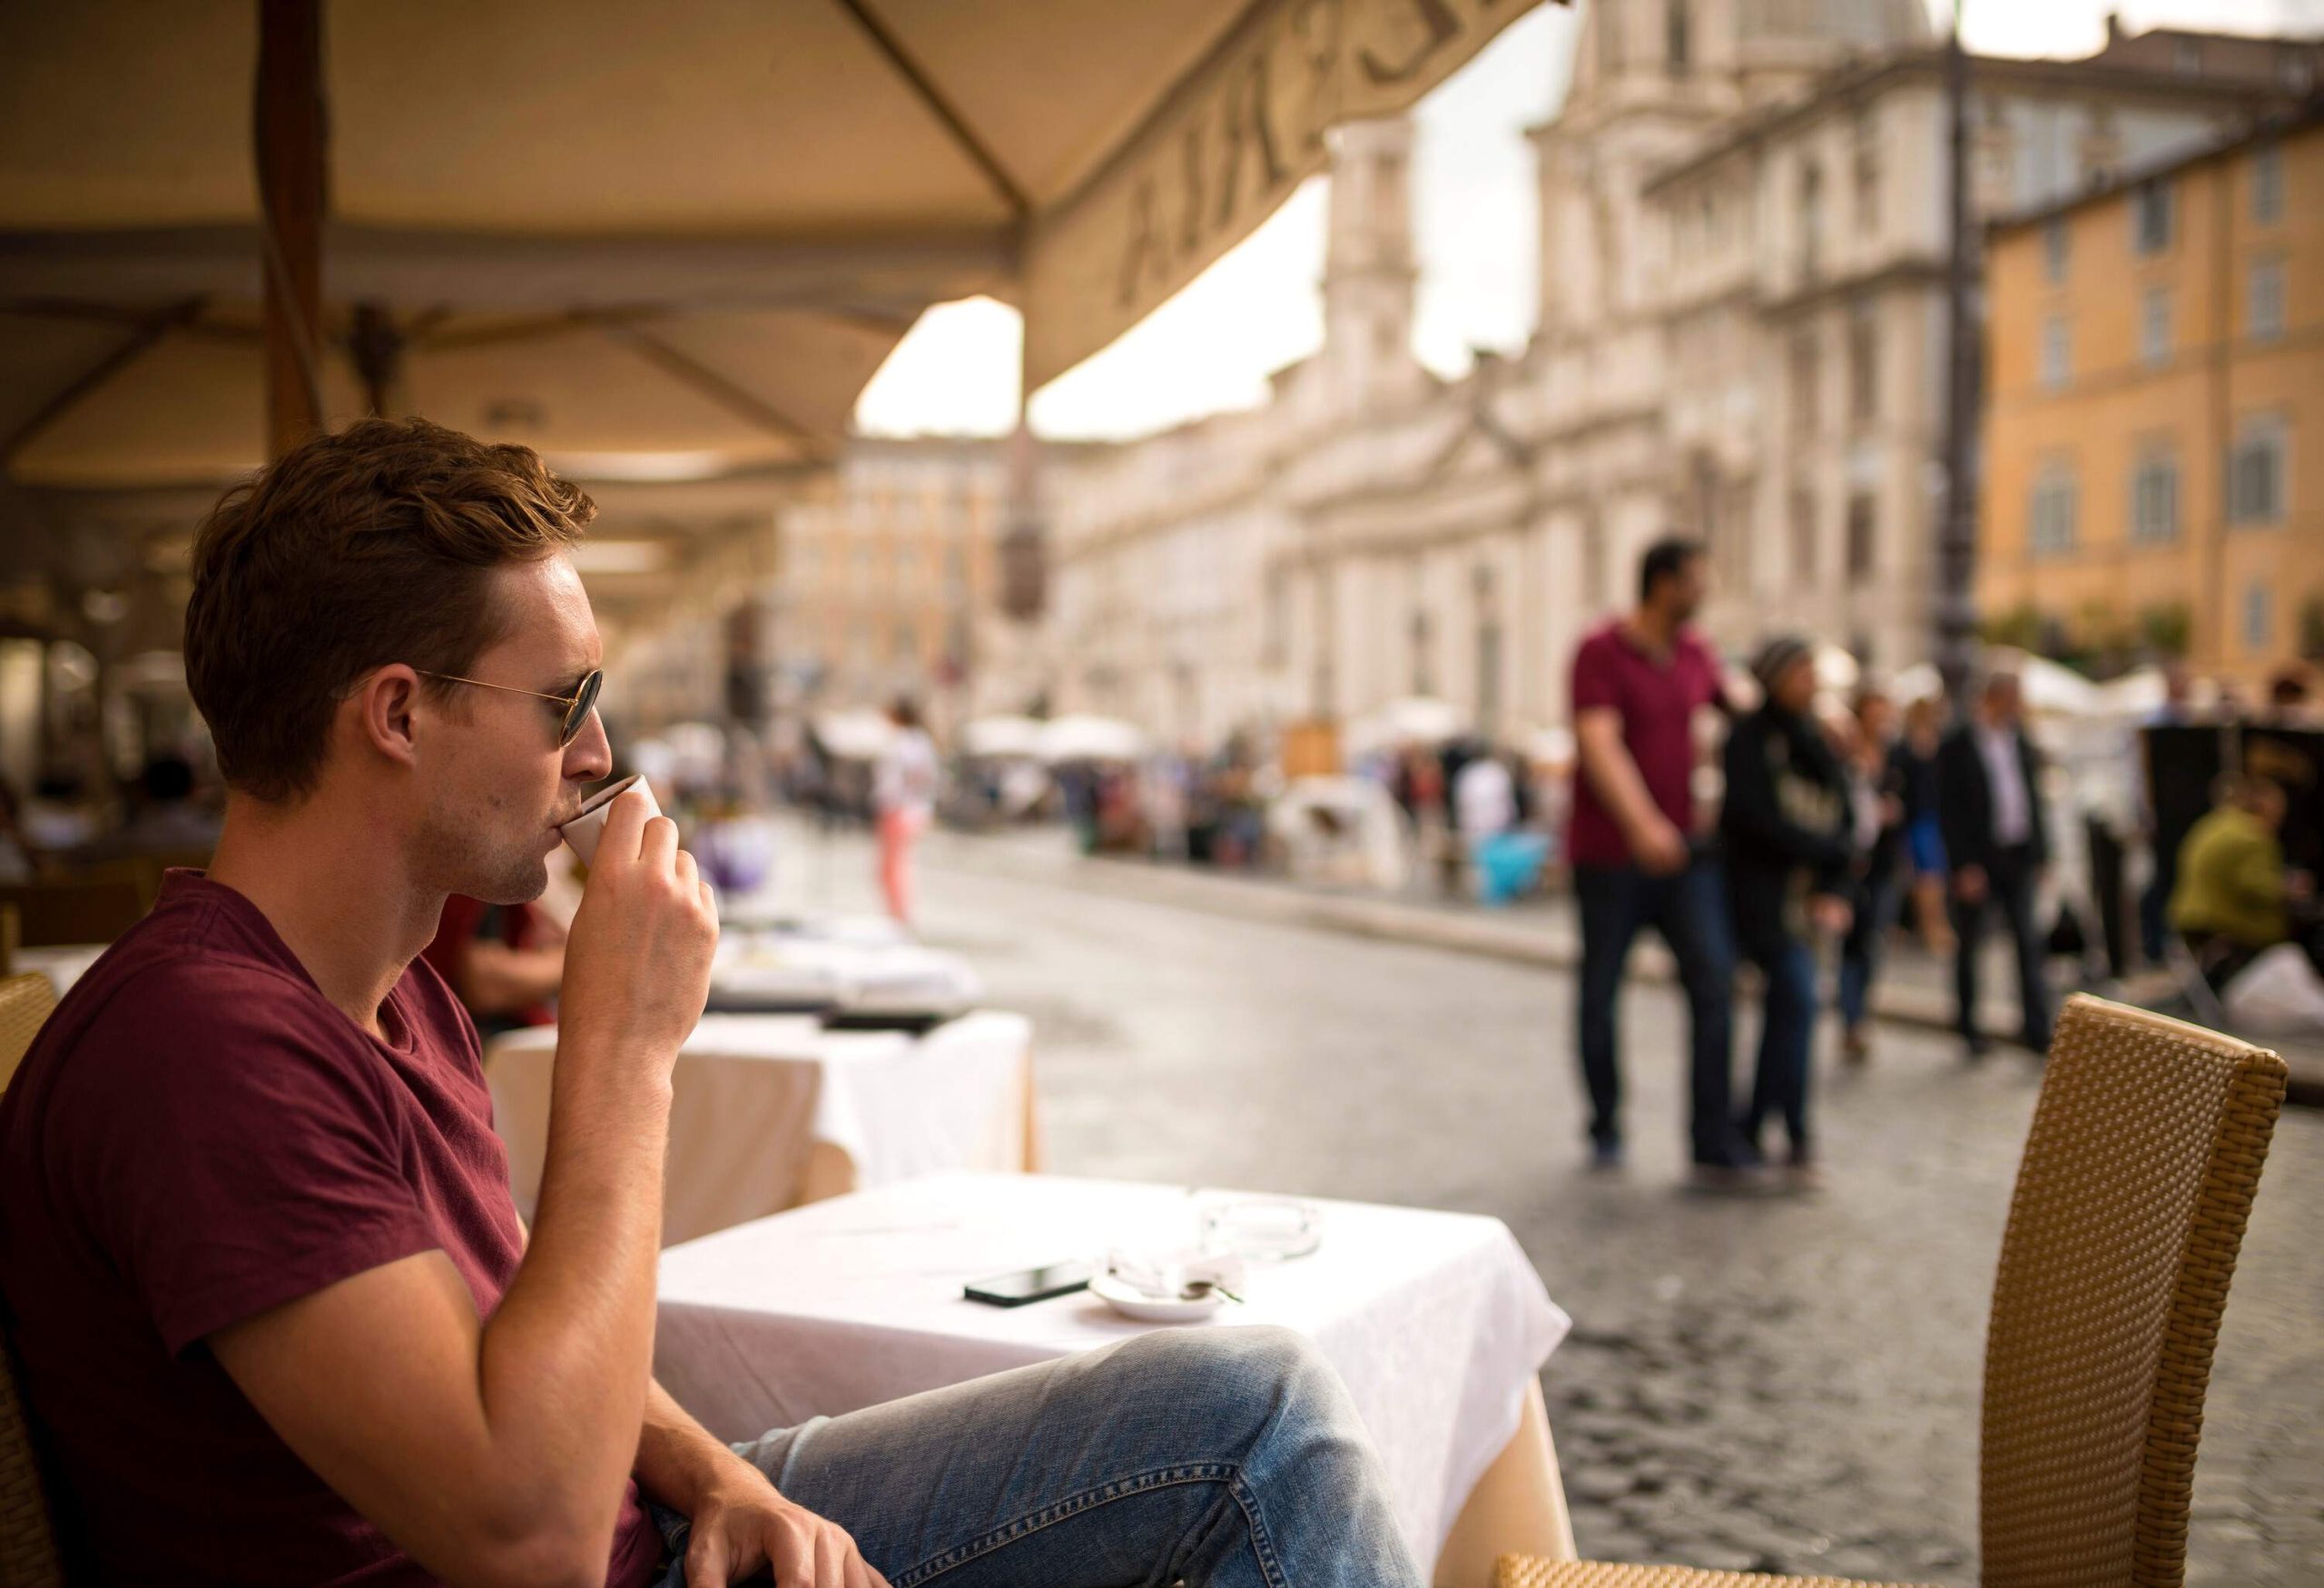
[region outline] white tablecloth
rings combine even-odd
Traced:
[[[675,1070],[664,1223],[664,1244],[674,1244],[793,1207],[810,1197],[959,1169],[1019,1170],[1033,1161],[1029,1021],[1013,1013],[982,1011],[917,1036],[897,1031],[832,1031],[803,1016],[706,1015],[682,1049]],[[556,1031],[536,1027],[496,1039],[486,1060],[497,1128],[509,1150],[512,1187],[520,1212],[531,1217],[545,1159]]]
[[[1151,1327],[1124,1320],[1087,1293],[1008,1310],[963,1300],[966,1281],[1102,1251],[1125,1238],[1189,1238],[1197,1199],[1182,1188],[1037,1177],[950,1175],[823,1202],[666,1250],[662,1257],[655,1373],[678,1401],[721,1437],[732,1440],[1105,1344]],[[1310,1336],[1344,1376],[1385,1462],[1397,1516],[1421,1561],[1432,1562],[1477,1479],[1511,1443],[1535,1374],[1569,1327],[1506,1227],[1494,1218],[1344,1203],[1324,1203],[1324,1243],[1315,1255],[1279,1265],[1253,1265],[1243,1307],[1227,1307],[1217,1322],[1285,1325]]]
[[[15,950],[11,966],[12,973],[21,974],[36,972],[47,975],[60,999],[111,945],[98,944],[49,945]]]

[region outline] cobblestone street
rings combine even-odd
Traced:
[[[1570,975],[1482,958],[1246,921],[1098,893],[1081,871],[1042,881],[964,869],[973,840],[940,838],[923,868],[924,935],[972,958],[996,1002],[1034,1018],[1051,1168],[1060,1173],[1201,1183],[1466,1209],[1507,1220],[1576,1327],[1544,1377],[1583,1554],[1966,1584],[1976,1581],[1975,1452],[1984,1317],[2012,1179],[2039,1080],[2032,1062],[2010,1050],[1972,1070],[1945,1037],[1889,1027],[1868,1070],[1843,1073],[1827,1053],[1817,1080],[1831,1188],[1817,1198],[1736,1203],[1681,1192],[1681,1012],[1670,990],[1635,986],[1623,1006],[1632,1165],[1619,1179],[1582,1174]],[[2191,1583],[2292,1584],[2324,1581],[2324,1252],[2315,1218],[2324,1197],[2324,1115],[2295,1109],[2279,1129],[2227,1317],[2199,1473]],[[811,904],[867,907],[872,864],[861,841],[840,837],[797,856],[786,889]]]

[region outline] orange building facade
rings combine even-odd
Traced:
[[[1986,248],[1987,373],[1978,594],[1989,627],[2034,631],[2043,647],[2073,654],[2181,654],[2195,671],[2250,686],[2296,657],[2324,658],[2324,112],[2314,111],[2172,166],[2138,174],[2069,203],[1994,227]]]

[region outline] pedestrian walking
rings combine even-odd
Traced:
[[[1726,790],[1721,814],[1732,917],[1741,956],[1757,966],[1765,979],[1762,1027],[1753,1088],[1739,1125],[1744,1142],[1758,1151],[1768,1119],[1781,1114],[1788,1139],[1787,1170],[1797,1189],[1811,1188],[1817,1175],[1808,1115],[1812,1041],[1818,994],[1814,938],[1846,932],[1853,912],[1847,895],[1854,880],[1853,814],[1847,774],[1812,712],[1816,684],[1811,645],[1795,636],[1767,641],[1752,664],[1764,697],[1758,708],[1737,723],[1725,749]]]
[[[1895,731],[1896,707],[1884,694],[1869,689],[1858,695],[1851,725],[1846,766],[1849,777],[1856,860],[1851,924],[1841,946],[1837,1001],[1843,1029],[1842,1053],[1850,1063],[1862,1063],[1869,1057],[1868,1003],[1900,899],[1905,843],[1905,769],[1896,753],[1901,743]]]
[[[1735,1129],[1731,1106],[1731,951],[1718,865],[1694,840],[1695,716],[1722,699],[1716,653],[1689,626],[1704,595],[1703,551],[1697,542],[1669,537],[1650,547],[1640,562],[1638,607],[1591,632],[1576,650],[1571,678],[1580,771],[1575,782],[1568,842],[1583,939],[1578,1000],[1579,1056],[1589,1102],[1592,1164],[1612,1169],[1623,1162],[1616,1001],[1628,953],[1640,930],[1653,926],[1675,957],[1690,1013],[1691,1159],[1696,1182],[1709,1189],[1747,1187],[1756,1164]]]
[[[2185,727],[2197,720],[2192,705],[2192,677],[2183,664],[2172,661],[2164,671],[2165,700],[2143,720],[2134,739],[2136,761],[2134,770],[2141,831],[2151,858],[2150,878],[2139,902],[2142,956],[2149,965],[2162,965],[2165,960],[2168,904],[2176,888],[2179,853],[2187,833],[2183,823],[2166,824],[2155,800],[2155,782],[2147,730]]]
[[[2045,936],[2036,922],[2036,900],[2051,851],[2040,795],[2042,759],[2024,727],[2020,684],[2013,674],[1994,673],[1984,682],[1969,720],[1946,738],[1939,755],[1939,801],[1944,841],[1950,869],[1958,1029],[1972,1059],[1983,1058],[1990,1045],[1978,1022],[1978,955],[1991,915],[1998,912],[2009,926],[2019,972],[2023,1042],[2039,1055],[2046,1053],[2051,1033],[2050,998],[2044,974]]]
[[[1941,697],[1931,695],[1914,699],[1905,709],[1904,732],[1891,752],[1893,770],[1904,807],[1905,849],[1914,925],[1927,952],[1941,958],[1950,956],[1955,947],[1948,906],[1947,865],[1941,813],[1941,788],[1938,762],[1944,736],[1945,709]]]
[[[916,705],[905,696],[894,701],[888,714],[894,731],[875,760],[872,798],[876,815],[881,886],[891,914],[897,922],[910,926],[913,917],[914,886],[911,861],[916,840],[931,818],[940,771],[932,742],[923,728]]]

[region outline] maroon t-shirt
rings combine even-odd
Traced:
[[[426,1584],[438,1581],[344,1503],[279,1439],[208,1351],[210,1334],[360,1272],[431,1248],[446,1252],[487,1318],[518,1267],[522,1241],[472,1026],[437,972],[415,961],[381,1006],[385,1041],[371,1038],[327,1001],[255,905],[195,871],[171,871],[154,911],[97,960],[47,1021],[0,1103],[0,1278],[32,1407],[45,1437],[67,1545],[94,1581],[162,1584]],[[633,1486],[625,1500],[607,1580],[625,1588],[650,1582],[661,1544]]]
[[[1590,709],[1611,707],[1620,714],[1624,741],[1657,807],[1685,834],[1694,829],[1692,775],[1696,760],[1691,725],[1696,711],[1718,698],[1721,687],[1717,654],[1690,629],[1680,629],[1667,659],[1649,656],[1617,618],[1590,633],[1577,649],[1571,679],[1574,717]],[[1585,773],[1576,771],[1569,836],[1569,859],[1577,865],[1618,866],[1632,863],[1627,843]]]

